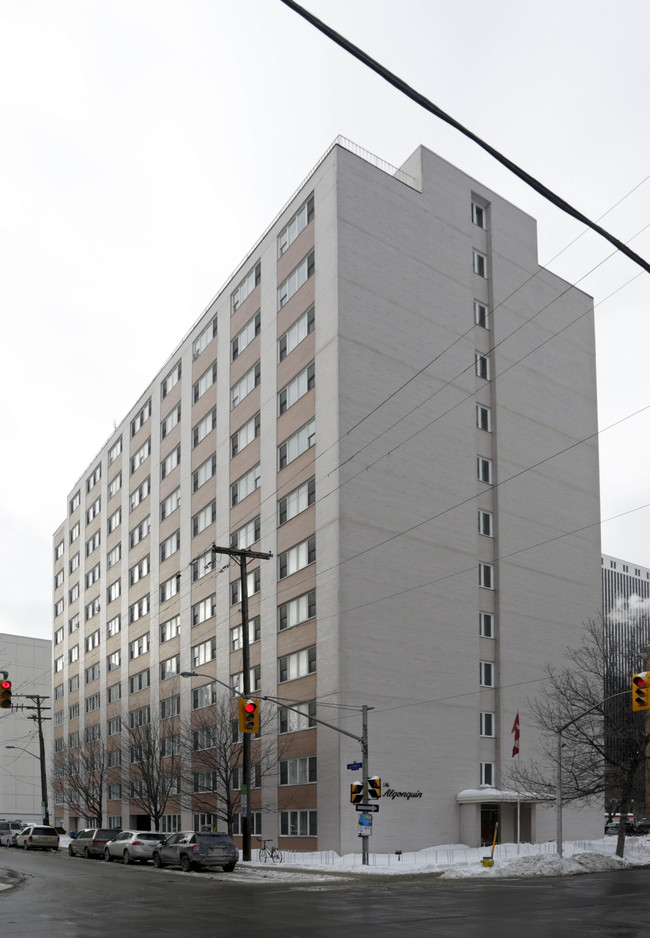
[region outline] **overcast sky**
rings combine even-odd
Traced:
[[[650,412],[649,408],[650,276],[618,255],[592,233],[554,257],[583,230],[454,130],[426,113],[320,34],[278,0],[0,0],[0,298],[2,317],[0,508],[0,631],[51,638],[54,531],[65,517],[67,493],[162,364],[338,133],[398,166],[422,143],[539,219],[539,261],[596,298],[600,428],[624,421],[601,434],[602,550],[650,568],[650,465]],[[525,0],[401,0],[304,0],[312,11],[592,218],[596,218],[644,257],[650,257],[650,135],[647,100],[650,5],[640,0],[549,0],[543,5]]]

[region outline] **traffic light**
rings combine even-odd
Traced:
[[[379,776],[374,776],[368,779],[368,794],[370,799],[379,799],[381,796],[381,780]]]
[[[238,704],[239,722],[239,730],[242,732],[255,734],[259,733],[260,725],[260,721],[259,700],[251,698],[239,698]]]
[[[6,709],[12,707],[12,684],[10,680],[6,679],[0,681],[0,708]]]
[[[351,785],[351,790],[350,799],[351,803],[356,804],[361,804],[363,797],[363,782],[352,782]]]
[[[632,679],[632,707],[633,711],[650,710],[650,679],[647,672],[641,672],[634,675]]]

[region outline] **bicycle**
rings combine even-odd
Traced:
[[[260,862],[265,862],[270,861],[278,863],[282,862],[282,854],[280,850],[271,843],[270,839],[268,840],[262,840],[262,846],[258,852],[258,857]],[[270,847],[266,844],[271,844]]]

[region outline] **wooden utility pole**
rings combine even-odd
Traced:
[[[240,568],[242,631],[243,686],[243,696],[247,697],[251,695],[250,682],[250,653],[247,577],[247,559],[269,559],[274,555],[270,552],[265,553],[249,550],[241,550],[232,548],[220,547],[215,544],[212,549],[215,553],[228,555],[238,563]],[[241,800],[242,856],[243,861],[251,861],[251,839],[249,801],[249,791],[251,760],[251,742],[250,733],[243,733],[243,746]]]

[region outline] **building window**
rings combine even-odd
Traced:
[[[151,399],[148,399],[142,408],[136,416],[131,422],[131,437],[135,436],[138,431],[151,416]]]
[[[261,262],[258,262],[243,279],[235,290],[231,293],[231,315],[235,313],[239,307],[252,292],[261,280]]]
[[[55,580],[55,590],[63,585],[65,577],[65,573],[64,569],[62,569],[56,573]]]
[[[80,587],[79,583],[75,583],[69,591],[69,601],[71,605],[74,602],[79,598],[80,592]]]
[[[475,372],[478,377],[486,380],[490,380],[489,356],[476,352],[475,353]]]
[[[278,682],[282,683],[302,677],[316,672],[316,646],[312,646],[289,655],[283,656],[278,659]]]
[[[65,693],[63,684],[58,684],[54,689],[54,700],[63,699]]]
[[[479,456],[477,459],[477,475],[479,480],[487,484],[491,484],[493,480],[492,477],[492,463],[491,459]]]
[[[129,622],[132,623],[145,615],[149,612],[149,596],[147,594],[129,607]]]
[[[75,644],[69,651],[69,663],[73,663],[79,659],[79,644]]]
[[[484,536],[493,537],[493,516],[491,512],[479,509],[478,512],[478,533]]]
[[[231,534],[230,547],[236,549],[245,550],[252,546],[252,544],[259,540],[260,536],[261,521],[260,516],[258,516]]]
[[[480,737],[496,737],[495,726],[495,716],[494,712],[480,712]]]
[[[316,558],[316,537],[314,535],[304,541],[281,553],[278,558],[278,579],[282,579],[294,573],[315,562]]]
[[[214,595],[211,596],[197,603],[192,606],[192,625],[194,626],[206,621],[214,616],[216,611],[216,599]]]
[[[174,676],[180,672],[180,655],[176,655],[160,662],[160,680],[163,681],[168,679]]]
[[[489,407],[481,404],[476,404],[476,417],[477,427],[482,430],[489,432],[491,432],[491,412]]]
[[[146,705],[129,713],[129,725],[132,729],[141,726],[149,725],[151,721],[150,712],[150,707]]]
[[[192,690],[192,710],[202,709],[215,704],[217,698],[215,682],[203,685]]]
[[[84,739],[86,743],[92,742],[101,738],[101,728],[99,723],[90,726],[86,726],[84,733]],[[97,707],[94,709],[99,709],[99,699],[97,701]],[[98,699],[100,695],[95,695]]]
[[[164,582],[160,585],[160,602],[161,604],[169,600],[179,592],[180,588],[180,572]]]
[[[107,703],[111,703],[121,699],[121,683],[116,683],[107,688]]]
[[[474,249],[473,252],[473,269],[474,273],[483,278],[487,278],[487,256]]]
[[[166,719],[180,715],[180,695],[175,695],[160,700],[160,719]]]
[[[69,720],[74,720],[79,718],[80,712],[79,703],[77,702],[69,707]]]
[[[129,694],[133,694],[150,686],[150,674],[149,669],[145,669],[129,678]]]
[[[132,586],[148,575],[150,570],[149,555],[146,555],[143,559],[133,566],[129,571],[129,585]]]
[[[279,714],[279,733],[283,734],[292,732],[296,732],[315,727],[316,705],[315,701],[296,704],[293,710],[280,709]]]
[[[100,481],[101,477],[101,463],[95,469],[89,476],[86,481],[86,490],[88,494],[96,484]]]
[[[167,559],[180,549],[180,530],[177,530],[163,541],[163,542],[160,546],[160,557],[161,563]]]
[[[116,717],[112,718],[107,721],[107,736],[117,735],[117,734],[121,733],[121,716]]]
[[[261,468],[259,463],[234,482],[231,486],[231,506],[236,505],[253,492],[260,486],[261,478]]]
[[[303,837],[317,837],[317,811],[313,810],[280,811],[280,836]]]
[[[277,293],[278,300],[277,307],[279,311],[295,294],[306,281],[314,274],[315,268],[315,254],[313,249],[294,269],[283,283],[279,287]]]
[[[101,704],[101,695],[98,693],[85,698],[85,712],[88,713],[93,712],[99,709]]]
[[[300,624],[312,618],[316,615],[316,591],[312,590],[307,593],[297,597],[283,604],[278,607],[278,630],[281,631]]]
[[[130,548],[135,547],[138,543],[148,536],[150,532],[150,516],[148,516],[131,531],[129,537]]]
[[[80,561],[80,555],[78,551],[70,560],[69,565],[69,572],[72,573],[79,567]]]
[[[164,622],[160,626],[160,643],[162,644],[180,634],[180,615],[177,615],[172,618]]]
[[[108,603],[110,603],[117,599],[121,594],[121,582],[118,578],[114,583],[110,584],[107,590],[107,599]]]
[[[192,432],[193,448],[197,446],[204,439],[216,428],[216,407],[213,407],[210,412],[201,419],[198,424],[194,427]]]
[[[180,403],[175,407],[173,408],[165,418],[161,421],[161,437],[163,440],[180,421],[181,417],[181,405]]]
[[[491,564],[483,563],[479,563],[479,586],[486,589],[494,590],[494,569]]]
[[[312,194],[298,210],[278,236],[278,256],[282,255],[298,236],[307,226],[314,217],[314,198]]]
[[[117,458],[121,454],[122,450],[122,437],[120,436],[119,438],[111,448],[108,454],[108,465],[110,466]]]
[[[197,358],[217,334],[217,319],[215,316],[202,331],[194,341],[192,347],[192,356],[193,360]]]
[[[121,617],[119,613],[118,615],[109,620],[106,627],[107,631],[107,637],[111,637],[119,633],[121,628]]]
[[[283,361],[304,338],[314,330],[315,326],[315,307],[311,306],[307,311],[300,316],[278,340],[278,357],[279,361]]]
[[[72,543],[79,537],[80,533],[80,524],[81,523],[77,522],[70,531],[70,543]]]
[[[278,525],[282,525],[315,503],[315,477],[313,477],[295,489],[286,496],[278,501]]]
[[[86,553],[86,557],[90,556],[94,550],[98,548],[101,542],[101,531],[99,530],[86,542],[85,549]]]
[[[101,496],[98,496],[95,500],[86,511],[86,523],[89,524],[99,513],[101,509]]]
[[[173,449],[161,463],[161,479],[165,479],[180,464],[181,456],[181,447],[180,444],[174,449]]]
[[[494,617],[493,613],[481,612],[479,614],[479,633],[482,637],[489,638],[495,638],[494,627]]]
[[[315,444],[315,419],[312,419],[281,444],[278,448],[278,469],[280,470],[284,468]]]
[[[176,490],[169,495],[160,505],[160,514],[161,520],[163,520],[171,515],[180,505],[180,485]]]
[[[192,518],[192,537],[196,536],[206,529],[216,521],[216,500],[213,500]]]
[[[230,647],[231,652],[240,650],[243,646],[242,638],[243,632],[243,628],[241,624],[232,628],[230,631],[231,642]],[[260,640],[260,617],[256,616],[248,621],[249,645]]]
[[[70,634],[77,630],[80,624],[80,617],[77,612],[69,621],[69,626],[68,630]]]
[[[482,762],[480,765],[480,785],[493,787],[495,782],[495,763],[489,762]]]
[[[108,486],[108,500],[111,500],[117,493],[121,489],[122,481],[122,475],[121,470],[111,481]]]
[[[231,389],[230,406],[233,411],[237,406],[242,401],[260,384],[261,378],[261,365],[258,360],[242,377]]]
[[[163,399],[167,396],[180,380],[182,372],[181,365],[181,361],[179,361],[168,374],[162,382],[161,387],[161,395]]]
[[[59,656],[61,657],[56,658],[54,663],[55,665],[55,672],[59,672],[63,670],[64,666],[64,656]]]
[[[191,652],[192,669],[205,664],[215,659],[216,655],[216,639],[214,637],[206,641],[192,647]]]
[[[217,775],[216,771],[204,771],[202,772],[193,773],[193,791],[196,793],[206,793],[216,791],[217,787]]]
[[[129,659],[134,659],[148,652],[150,644],[150,638],[148,633],[145,634],[134,640],[129,643]]]
[[[315,387],[315,363],[312,362],[290,381],[278,394],[278,415],[282,415],[303,396],[310,390]]]
[[[317,781],[317,760],[316,756],[309,756],[280,761],[280,785],[293,785],[313,783]]]
[[[483,229],[487,229],[487,211],[485,206],[476,202],[472,201],[471,208],[471,216],[473,224]]]
[[[214,570],[216,554],[210,549],[191,562],[192,576],[192,582],[195,582]]]
[[[130,496],[130,510],[131,512],[149,496],[151,487],[150,484],[150,476],[147,476],[134,492]]]
[[[192,479],[192,491],[195,492],[210,479],[216,474],[216,454],[213,454],[193,472]]]
[[[484,304],[478,301],[474,301],[474,318],[475,324],[483,328],[488,329],[490,328],[488,307]]]
[[[71,514],[79,507],[80,503],[80,490],[78,490],[73,497],[70,502],[69,509],[69,513]]]
[[[56,644],[61,643],[59,642],[63,641],[65,631],[63,626],[56,630],[54,638]]]
[[[72,693],[79,689],[79,674],[76,674],[69,678],[69,692]],[[64,686],[60,684],[61,688]]]
[[[130,465],[132,474],[140,468],[149,457],[151,452],[151,440],[149,437],[146,442],[141,446],[131,459]]]
[[[231,457],[235,456],[257,437],[260,435],[260,430],[261,424],[260,413],[258,413],[245,424],[235,433],[231,437]]]
[[[261,332],[261,314],[259,310],[240,331],[232,341],[231,346],[231,360],[234,361],[255,338]]]
[[[88,621],[93,617],[100,612],[100,602],[99,598],[96,598],[88,604],[85,608],[85,620]]]
[[[217,372],[217,365],[215,361],[199,378],[193,386],[193,403],[196,404],[212,385],[216,382]]]
[[[261,812],[249,812],[249,829],[251,834],[259,837],[262,832],[262,816]],[[238,836],[242,835],[241,822],[241,815],[237,813],[233,815],[233,835]]]
[[[261,687],[261,666],[257,665],[249,669],[249,691],[253,692],[257,690]],[[231,676],[231,685],[233,695],[240,696],[244,693],[243,676],[243,672],[239,672]]]
[[[247,578],[247,593],[249,597],[260,591],[261,585],[261,576],[260,567],[258,567],[248,573]],[[230,583],[231,598],[230,596],[231,606],[235,605],[241,601],[241,581],[239,578]]]
[[[493,662],[484,661],[480,661],[479,668],[480,686],[487,687],[495,687],[495,668]]]

